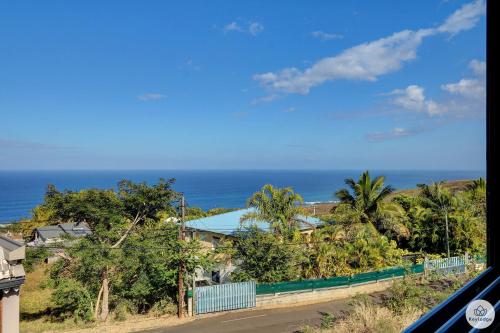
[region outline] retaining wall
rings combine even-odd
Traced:
[[[256,299],[256,308],[274,308],[282,306],[284,307],[292,305],[302,305],[332,300],[347,298],[351,297],[359,293],[371,293],[385,290],[390,287],[395,279],[399,279],[403,277],[395,277],[394,279],[390,279],[354,285],[331,288],[327,288],[304,291],[300,291],[263,295],[258,295]]]

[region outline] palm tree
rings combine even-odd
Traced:
[[[339,199],[341,204],[336,209],[341,208],[339,211],[346,209],[359,219],[359,222],[371,224],[375,228],[380,231],[393,230],[396,234],[407,236],[408,232],[407,228],[400,222],[404,214],[404,210],[396,202],[385,202],[385,199],[395,190],[390,186],[384,186],[385,177],[379,176],[372,180],[368,171],[364,171],[357,182],[351,178],[345,179],[345,183],[349,188],[342,189],[336,192],[335,196]]]
[[[297,216],[303,213],[301,206],[303,199],[300,195],[294,192],[292,188],[274,188],[271,184],[266,184],[248,200],[247,205],[249,207],[255,208],[255,211],[247,214],[241,218],[242,223],[246,221],[261,221],[269,223],[271,231],[280,236],[289,238],[293,236],[294,232],[298,230],[301,222],[306,222],[299,219]]]
[[[485,192],[486,190],[486,181],[484,178],[480,177],[479,179],[471,181],[473,182],[469,184],[468,184],[466,188],[470,191],[478,191]]]
[[[466,189],[471,198],[474,201],[480,206],[483,207],[484,211],[486,210],[486,189],[487,191],[486,181],[484,178],[480,177],[480,178],[467,185]]]
[[[419,199],[422,206],[429,209],[435,213],[439,216],[444,217],[445,225],[445,229],[446,245],[448,259],[450,257],[449,236],[449,224],[448,219],[450,211],[453,209],[455,202],[454,198],[449,191],[448,191],[442,187],[443,182],[438,182],[431,185],[421,184],[417,185],[420,189]]]

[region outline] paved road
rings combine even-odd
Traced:
[[[252,310],[227,313],[198,319],[182,325],[143,331],[143,333],[189,333],[193,332],[200,333],[248,333],[252,332],[265,333],[296,332],[306,325],[320,325],[321,319],[325,313],[337,314],[348,309],[347,300],[336,300],[323,303],[288,308],[264,310]]]

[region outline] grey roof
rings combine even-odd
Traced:
[[[53,225],[55,226],[50,226],[40,227],[35,229],[42,238],[47,239],[55,238],[59,238],[65,233],[64,230],[57,225]]]
[[[25,247],[24,245],[5,236],[1,235],[0,236],[0,250],[4,252],[3,253],[5,259],[11,261],[16,260],[20,260],[25,258]]]
[[[83,223],[75,224],[77,223],[62,223],[64,224],[55,225],[40,227],[35,229],[42,238],[47,239],[61,238],[64,235],[69,235],[73,237],[83,237],[87,235],[91,234],[91,230],[89,228],[87,224]]]
[[[5,236],[1,235],[0,236],[0,247],[1,247],[9,251],[13,251],[18,249],[24,246],[24,245],[20,243]]]
[[[91,234],[91,230],[90,229],[86,223],[78,223],[80,224],[72,223],[63,223],[58,226],[62,229],[68,234],[75,237],[82,237]]]

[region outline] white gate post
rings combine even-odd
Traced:
[[[424,261],[424,276],[427,276],[428,274],[428,272],[429,260],[427,256],[425,256]]]

